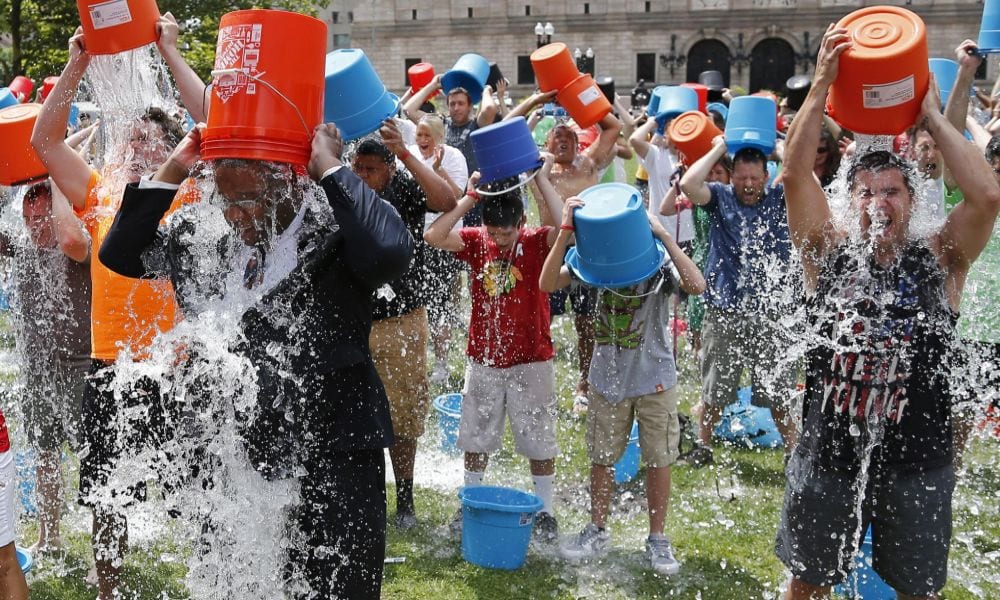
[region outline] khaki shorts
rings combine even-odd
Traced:
[[[614,404],[609,403],[605,397],[591,387],[589,397],[587,440],[589,456],[593,464],[611,466],[624,454],[630,436],[633,420],[639,421],[639,443],[642,458],[647,467],[665,467],[674,463],[678,457],[680,434],[676,386],[661,392],[624,399]]]
[[[556,397],[554,391],[554,366],[552,360],[512,366],[508,368],[493,368],[470,362],[467,367],[457,447],[469,453],[493,453],[501,448],[506,416],[509,418],[517,452],[531,460],[546,460],[554,458],[559,453],[556,438]]]
[[[429,406],[426,351],[428,340],[428,325],[426,308],[421,307],[404,315],[373,321],[370,337],[370,349],[376,368],[385,388],[389,401],[392,424],[395,435],[400,438],[415,440],[423,434]]]

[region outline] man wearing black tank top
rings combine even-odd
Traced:
[[[1000,188],[983,156],[944,118],[933,82],[922,103],[917,123],[931,134],[947,164],[963,167],[952,171],[965,198],[936,230],[922,234],[913,215],[925,209],[914,191],[917,178],[912,166],[887,151],[861,152],[846,176],[852,217],[836,220],[812,171],[826,96],[837,75],[840,55],[852,45],[847,31],[830,26],[820,47],[813,87],[788,133],[784,179],[790,232],[802,258],[811,339],[801,440],[787,467],[788,481],[775,551],[793,574],[786,599],[828,598],[830,586],[844,581],[864,531],[871,525],[875,571],[904,598],[933,598],[945,586],[951,529],[951,500],[954,484],[948,377],[956,319],[967,272],[988,241],[1000,208]]]

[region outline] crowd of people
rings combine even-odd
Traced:
[[[797,109],[781,104],[782,138],[771,156],[749,147],[730,157],[723,136],[687,167],[656,119],[616,98],[615,110],[589,129],[558,118],[545,135],[541,166],[529,187],[507,180],[482,184],[469,135],[488,124],[524,116],[536,128],[555,93],[535,93],[509,109],[505,82],[486,88],[477,109],[468,90],[453,87],[443,95],[443,117],[428,100],[442,88],[440,78],[402,100],[400,114],[371,135],[347,145],[333,123],[315,129],[307,166],[240,158],[201,159],[206,87],[177,52],[178,25],[169,13],[160,18],[157,44],[194,126],[186,132],[170,108],[148,107],[122,133],[124,163],[99,165],[89,147],[94,129],[66,132],[69,110],[91,60],[81,31],[69,40],[69,61],[44,104],[31,141],[50,176],[16,195],[24,226],[3,239],[19,298],[15,328],[23,357],[23,427],[38,456],[39,538],[33,549],[43,554],[61,546],[62,475],[58,458],[64,445],[81,457],[79,501],[93,511],[94,578],[100,600],[122,597],[129,510],[148,495],[143,482],[122,489],[111,482],[125,456],[185,436],[178,388],[151,376],[123,378],[123,368],[147,362],[157,339],[183,321],[231,312],[240,332],[231,352],[244,360],[256,403],[239,430],[246,461],[266,480],[298,479],[300,502],[287,518],[298,542],[288,549],[289,592],[300,598],[375,598],[381,586],[387,522],[402,531],[417,526],[415,464],[428,415],[430,383],[447,384],[451,329],[464,328],[468,339],[458,446],[464,453],[464,486],[482,486],[490,457],[502,447],[507,422],[543,506],[534,521],[535,538],[572,562],[601,555],[612,546],[608,526],[616,463],[638,421],[649,522],[644,561],[658,574],[676,574],[682,567],[666,534],[672,464],[711,464],[714,428],[746,378],[751,382],[753,404],[769,409],[783,440],[786,485],[775,550],[792,575],[787,598],[822,598],[846,576],[865,528],[873,527],[875,570],[903,597],[933,597],[945,586],[956,468],[976,418],[1000,395],[1000,346],[993,298],[962,299],[969,282],[992,275],[973,263],[998,245],[994,231],[1000,200],[1000,99],[968,95],[981,58],[970,40],[957,47],[958,76],[944,108],[932,80],[913,128],[887,147],[844,130],[823,113],[850,37],[832,25],[822,40],[809,93]],[[609,289],[567,261],[585,189],[625,175],[613,166],[636,155],[641,170],[626,181],[641,191],[662,266],[641,282]],[[590,521],[582,531],[560,536],[555,485],[559,408],[551,325],[570,303],[580,357],[572,406],[585,415],[590,477]],[[13,485],[5,485],[0,510],[0,596],[26,599],[28,591],[15,566]],[[681,456],[678,351],[692,351],[700,367],[701,398],[693,408],[697,444]],[[165,458],[186,463],[187,477],[160,485],[213,487],[214,459],[195,452]],[[201,206],[212,205],[229,226],[221,237],[208,237]],[[10,448],[0,415],[0,468],[7,483],[15,481]],[[177,350],[177,370],[191,370],[202,358],[194,345]],[[393,519],[386,501],[385,448],[396,480]],[[723,126],[732,91],[719,88],[712,117]],[[677,317],[688,321],[688,343],[677,349]],[[460,317],[466,297],[472,309],[466,323]],[[450,527],[462,531],[461,509]],[[952,382],[964,368],[966,386]],[[206,246],[214,267],[204,270]]]

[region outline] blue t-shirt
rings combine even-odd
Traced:
[[[709,216],[709,246],[704,270],[707,286],[704,299],[711,307],[736,310],[779,309],[776,304],[787,300],[789,287],[789,265],[791,246],[783,188],[779,185],[768,188],[763,198],[755,206],[748,206],[738,200],[732,186],[713,182],[708,184],[712,197],[704,207]]]

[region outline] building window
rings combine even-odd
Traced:
[[[525,16],[531,16],[531,6],[529,5],[525,5],[524,8],[524,12]]]
[[[638,53],[636,56],[636,80],[644,80],[648,82],[654,82],[656,79],[656,53]]]
[[[411,14],[411,20],[417,20],[417,9],[412,9]]]
[[[529,55],[522,55],[517,57],[517,83],[520,85],[535,85],[535,75],[531,63]]]
[[[354,21],[354,15],[353,11],[348,11],[348,21],[349,23],[353,23]]]
[[[468,7],[467,12],[467,17],[470,18],[470,19],[474,17],[473,13],[474,13],[473,7]]]
[[[644,4],[644,12],[649,13],[651,12],[651,2],[647,0]]]
[[[409,86],[411,85],[409,81],[409,76],[408,72],[411,66],[422,62],[422,58],[404,58],[404,76],[403,80],[406,85]]]
[[[584,3],[584,14],[590,14],[590,4],[588,3]]]
[[[346,48],[351,48],[351,38],[350,34],[345,34],[341,33],[339,34],[333,34],[333,45],[335,49]]]
[[[339,22],[339,12],[335,11],[333,13],[332,11],[331,19],[333,24],[338,24]]]

